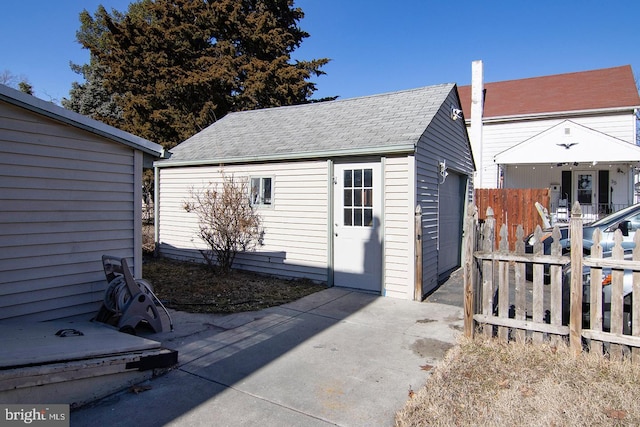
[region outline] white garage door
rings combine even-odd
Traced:
[[[460,266],[460,262],[464,203],[464,181],[462,176],[450,171],[444,183],[439,186],[439,232],[438,273],[439,277]]]

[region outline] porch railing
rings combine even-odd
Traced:
[[[588,205],[581,205],[583,224],[588,224],[608,215],[623,209],[629,206],[629,204],[616,204],[604,203],[606,204]],[[571,217],[570,207],[560,204],[557,206],[552,206],[551,211],[551,220],[552,224],[559,223],[568,223]]]

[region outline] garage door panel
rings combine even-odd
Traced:
[[[462,220],[463,210],[463,197],[462,179],[461,175],[450,172],[445,181],[439,186],[439,239],[438,262],[438,274],[440,275],[445,273],[460,266]]]

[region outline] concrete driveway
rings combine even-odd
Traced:
[[[174,370],[143,385],[137,394],[130,391],[120,392],[71,413],[71,426],[92,426],[106,423],[113,426],[207,425],[228,426],[388,426],[393,425],[394,415],[405,403],[410,389],[418,390],[429,377],[428,365],[437,365],[462,331],[462,308],[438,303],[422,303],[379,297],[338,288],[330,288],[289,304],[260,311],[223,316],[174,313],[175,331],[149,336],[179,351],[179,366]]]

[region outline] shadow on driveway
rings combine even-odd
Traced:
[[[421,303],[374,296],[338,288],[330,288],[285,305],[255,312],[224,316],[206,315],[176,315],[176,332],[150,336],[179,351],[179,367],[149,382],[149,390],[140,393],[120,392],[71,413],[71,426],[87,426],[108,420],[110,426],[200,425],[259,425],[263,426],[302,425],[377,425],[392,425],[395,412],[404,405],[410,389],[418,390],[428,378],[430,367],[439,363],[447,350],[453,346],[462,327],[462,309],[451,305]]]

